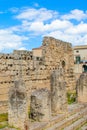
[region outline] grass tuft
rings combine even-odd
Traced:
[[[2,113],[4,114],[0,114],[0,122],[8,121],[8,113]]]
[[[0,122],[0,129],[4,128],[8,126],[8,123],[6,122]]]
[[[71,104],[76,102],[76,92],[67,92],[67,96],[68,104]]]

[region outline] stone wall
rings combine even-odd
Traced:
[[[42,51],[44,63],[47,69],[49,70],[49,69],[52,70],[63,67],[65,72],[64,71],[66,84],[68,90],[71,89],[69,90],[75,89],[75,85],[76,87],[75,82],[74,67],[74,57],[72,47],[70,43],[65,42],[55,39],[51,37],[45,37],[43,41],[43,49]],[[52,71],[49,71],[49,72],[50,73]]]
[[[55,69],[63,67],[64,71],[65,78],[66,84],[67,89],[70,90],[75,89],[75,77],[73,71],[74,63],[72,47],[70,43],[68,43],[55,39],[51,37],[44,37],[42,45],[42,58],[41,56],[39,57],[33,56],[33,52],[31,51],[19,51],[15,50],[13,53],[9,54],[0,54],[0,100],[1,102],[8,101],[8,91],[10,87],[14,84],[14,81],[18,79],[20,74],[20,65],[21,63],[22,71],[23,82],[25,82],[26,88],[27,89],[28,99],[30,98],[30,93],[38,89],[44,88],[44,86],[48,89],[50,89],[50,76],[53,71]]]
[[[60,69],[57,69],[53,71],[51,76],[50,77],[50,81],[51,85],[50,87],[50,91],[44,88],[34,91],[31,95],[30,112],[30,118],[36,121],[50,121],[51,117],[57,115],[61,113],[66,113],[68,109],[67,108],[67,99],[66,88],[66,84],[64,80],[64,73],[62,68],[58,68]]]

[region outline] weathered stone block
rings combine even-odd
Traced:
[[[31,118],[37,121],[46,121],[50,120],[51,114],[51,103],[50,92],[46,89],[42,89],[38,90],[32,93],[31,98]]]
[[[76,84],[77,88],[77,92],[78,96],[77,98],[78,102],[87,103],[87,73],[82,73],[80,76],[80,77],[77,82],[77,86]]]
[[[9,117],[8,115],[9,119],[9,125],[12,126],[19,128],[22,130],[25,130],[26,125],[29,125],[25,123],[28,121],[28,108],[27,99],[26,88],[23,81],[21,80],[19,80],[14,82],[14,86],[10,89],[9,94],[9,106],[8,111],[9,109],[8,113]]]
[[[66,94],[66,90],[65,81],[64,81],[62,69],[60,69],[53,71],[53,72],[51,76],[51,104],[52,114],[57,115],[59,113],[66,112],[67,110],[67,105]]]

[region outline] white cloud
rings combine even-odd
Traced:
[[[76,10],[72,10],[69,14],[66,14],[60,17],[63,19],[68,19],[66,20],[75,19],[79,21],[83,19],[87,19],[87,12],[85,12],[81,10],[75,9]]]
[[[31,24],[29,28],[29,30],[36,32],[36,31],[39,32],[43,32],[44,30],[44,26],[43,22],[35,22],[31,23]]]
[[[87,38],[86,33],[87,35],[87,23],[84,22],[84,21],[87,17],[87,12],[85,12],[81,10],[76,9],[71,11],[70,13],[65,15],[61,15],[57,12],[50,10],[48,10],[44,8],[37,9],[31,8],[33,9],[27,9],[23,11],[18,15],[17,14],[16,18],[22,21],[22,30],[29,32],[30,35],[32,33],[39,36],[43,35],[47,35],[52,36],[58,39],[65,40],[63,41],[71,42],[73,45],[86,44]],[[71,21],[71,19],[75,19],[80,22],[75,23]]]
[[[22,44],[23,40],[27,40],[27,37],[23,36],[18,36],[20,35],[15,34],[10,30],[2,30],[4,29],[0,30],[0,51],[6,50],[7,49],[8,50],[13,49],[17,49],[22,46],[23,46],[23,42]]]
[[[12,8],[12,12],[14,13],[19,13],[18,15],[16,14],[15,18],[17,18],[14,20],[18,20],[20,21],[20,25],[12,26],[7,29],[4,29],[0,30],[0,51],[4,50],[5,49],[20,49],[24,50],[28,47],[24,46],[23,42],[31,38],[34,43],[36,38],[37,40],[37,36],[51,36],[64,41],[70,42],[74,45],[87,44],[87,25],[86,21],[87,17],[87,12],[85,12],[81,10],[76,9],[71,11],[70,13],[64,15],[60,15],[59,12],[51,10],[49,10],[45,8],[35,9],[37,8],[24,8],[20,9]],[[75,22],[74,23],[72,19],[76,19],[77,21]],[[32,39],[31,37],[32,35]],[[36,42],[35,44],[37,44]]]
[[[29,25],[29,29],[30,31],[39,32],[45,32],[48,31],[46,32],[51,31],[55,30],[53,31],[58,30],[63,30],[67,28],[72,27],[72,23],[68,22],[70,21],[55,20],[53,21],[52,22],[48,24],[44,24],[43,22],[32,22],[30,26]],[[28,24],[27,23],[27,25],[28,25]],[[28,29],[28,28],[27,27],[27,29]]]
[[[24,47],[22,47],[17,50],[28,50]]]
[[[65,32],[68,34],[73,34],[71,35],[76,34],[83,35],[84,33],[84,36],[87,32],[87,23],[80,23],[80,24],[72,26],[73,27],[68,28]]]
[[[65,29],[68,28],[72,26],[72,23],[68,21],[64,20],[60,20],[58,19],[53,21],[52,20],[51,24],[48,25],[48,29],[53,30]]]
[[[56,11],[48,10],[45,8],[36,9],[32,8],[28,8],[30,9],[21,10],[23,11],[18,15],[16,17],[17,19],[21,19],[25,20],[23,19],[27,20],[31,21],[29,20],[40,21],[46,21],[53,18],[57,17],[58,13]]]
[[[78,34],[73,35],[75,34],[71,35],[73,34],[68,34],[64,32],[60,31],[54,31],[49,33],[48,32],[47,36],[51,36],[64,41],[72,43],[73,46],[78,45],[83,45],[83,44],[87,45],[87,35],[86,34],[82,36]]]

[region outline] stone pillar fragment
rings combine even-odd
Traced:
[[[12,86],[9,92],[9,105],[8,109],[9,125],[11,126],[15,126],[13,127],[20,128],[22,130],[29,130],[25,128],[29,127],[28,126],[28,122],[29,124],[28,119],[28,110],[27,99],[26,88],[23,81],[21,80],[16,81],[14,82],[14,86]]]
[[[77,82],[77,86],[76,84],[77,88],[77,93],[78,97],[77,98],[78,102],[87,103],[87,73],[82,73],[80,77]]]
[[[53,72],[51,76],[51,105],[52,113],[53,115],[57,115],[59,113],[66,112],[67,111],[67,107],[66,92],[66,88],[64,79],[62,69],[60,69],[53,71]]]
[[[51,114],[51,103],[50,92],[46,89],[41,89],[39,90],[38,90],[32,93],[31,96],[31,106],[30,104],[31,108],[31,118],[37,121],[46,121],[50,120]]]

